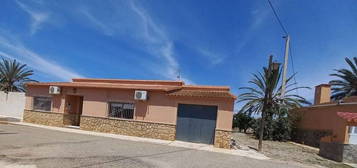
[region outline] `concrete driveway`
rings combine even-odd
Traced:
[[[47,167],[69,167],[73,168],[88,167],[104,167],[137,168],[206,168],[212,167],[229,168],[237,167],[242,168],[250,168],[254,167],[265,168],[274,168],[299,167],[299,165],[269,160],[258,160],[249,158],[226,154],[190,149],[150,143],[120,140],[111,138],[63,132],[27,126],[0,124],[0,167]]]

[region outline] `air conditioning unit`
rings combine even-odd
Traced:
[[[136,90],[134,95],[134,99],[137,100],[147,100],[147,91],[144,91]]]
[[[61,88],[57,86],[50,86],[49,89],[49,94],[60,94],[61,92]]]

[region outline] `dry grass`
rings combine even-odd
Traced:
[[[312,166],[320,167],[339,168],[351,168],[351,167],[341,163],[332,161],[324,158],[318,155],[318,149],[302,145],[296,144],[289,142],[265,141],[263,143],[263,153],[267,156],[274,159],[284,161],[292,162],[296,162],[307,165]],[[247,146],[251,148],[257,148],[258,141],[251,134],[237,133],[233,133],[233,136],[239,145]]]

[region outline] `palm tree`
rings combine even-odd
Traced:
[[[334,100],[339,100],[349,96],[357,96],[357,57],[353,57],[353,63],[349,58],[345,58],[345,60],[350,67],[351,70],[345,69],[335,69],[336,73],[335,73],[329,75],[332,76],[340,78],[340,80],[332,80],[329,82],[332,86],[332,94],[331,98]]]
[[[280,84],[281,72],[280,68],[272,72],[270,76],[268,70],[265,66],[263,69],[263,75],[260,71],[258,74],[253,74],[254,78],[248,82],[254,85],[251,87],[241,87],[240,89],[246,90],[246,92],[239,95],[238,98],[238,102],[246,102],[244,106],[241,108],[240,112],[246,113],[250,115],[253,113],[259,113],[263,111],[264,107],[264,100],[268,98],[267,102],[269,110],[270,108],[281,107],[283,104],[285,109],[292,109],[300,107],[304,105],[308,105],[312,104],[303,97],[293,93],[295,91],[298,89],[309,89],[309,87],[292,87],[297,83],[291,83],[292,79],[294,78],[295,74],[289,77],[286,82],[287,83],[286,88],[285,96],[281,98],[281,90],[282,88]]]
[[[9,92],[24,92],[25,88],[24,84],[27,82],[36,82],[36,81],[29,78],[29,76],[33,75],[33,71],[28,69],[26,64],[22,64],[18,62],[14,59],[15,60],[10,60],[3,58],[2,59],[0,63],[0,91]]]
[[[291,87],[297,83],[291,83],[291,81],[295,75],[290,76],[286,81],[286,91],[284,97],[281,96],[282,85],[280,85],[281,71],[278,63],[272,63],[272,55],[270,58],[268,67],[263,67],[263,73],[260,72],[256,74],[253,74],[254,78],[248,82],[254,85],[251,87],[245,87],[239,88],[247,91],[239,95],[238,98],[238,102],[245,102],[245,105],[241,108],[240,112],[251,114],[252,113],[262,113],[262,119],[260,124],[259,141],[258,150],[261,151],[262,149],[263,131],[267,117],[273,117],[274,113],[281,111],[279,109],[283,108],[287,110],[295,108],[300,107],[305,104],[309,105],[310,103],[304,98],[296,94],[292,94],[292,92],[298,89],[307,88],[309,87]]]

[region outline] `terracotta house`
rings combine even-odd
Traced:
[[[216,147],[225,148],[230,148],[230,142],[234,102],[236,98],[230,91],[230,87],[220,86],[202,86],[186,85],[181,81],[141,80],[88,79],[74,79],[70,82],[27,83],[26,104],[24,114],[24,122],[63,127],[68,126],[75,127],[86,130],[119,134],[133,136],[162,139],[167,140],[177,140],[201,143],[212,144]]]
[[[295,135],[296,141],[312,146],[319,147],[321,155],[334,160],[340,161],[357,163],[357,97],[350,97],[346,98],[341,101],[331,101],[331,90],[330,85],[326,84],[316,86],[315,91],[315,96],[314,105],[298,109],[299,120],[297,135]]]

